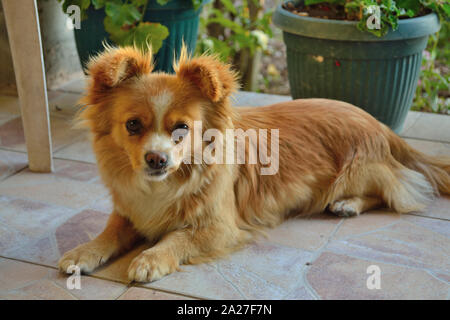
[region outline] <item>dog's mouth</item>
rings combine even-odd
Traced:
[[[149,180],[158,180],[156,181],[163,180],[168,174],[168,172],[166,168],[162,169],[146,169],[146,173]]]
[[[154,176],[156,177],[161,176],[167,173],[167,170],[165,169],[157,169],[159,170],[152,169],[148,169],[147,172],[150,176]]]

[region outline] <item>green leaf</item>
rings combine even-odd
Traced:
[[[442,6],[444,12],[447,17],[450,17],[450,3],[444,3]]]
[[[147,4],[148,1],[151,1],[149,0],[132,0],[131,2],[134,6],[139,7],[141,7]]]
[[[311,5],[315,4],[328,2],[329,1],[319,0],[305,0],[304,3],[306,5]]]
[[[133,42],[127,43],[129,45],[135,45],[145,50],[148,46],[148,44],[151,44],[154,53],[158,52],[162,46],[164,38],[165,40],[169,35],[169,29],[160,23],[142,22],[134,29],[133,37],[129,39]]]
[[[111,18],[109,17],[105,17],[104,22],[104,26],[110,37],[110,38],[115,44],[120,45],[125,45],[126,40],[130,35],[133,31],[131,29],[125,30],[127,29],[122,29],[122,27],[118,25],[113,23]]]
[[[241,25],[236,22],[229,19],[225,18],[220,10],[214,9],[212,10],[215,15],[215,17],[210,18],[207,23],[217,23],[223,26],[223,27],[231,29],[233,32],[238,33],[242,33],[247,31]]]
[[[162,6],[166,5],[170,0],[157,0],[157,3]]]
[[[105,12],[107,16],[111,18],[111,22],[119,26],[122,26],[127,24],[130,25],[140,20],[141,14],[137,8],[131,4],[120,4],[117,2],[111,2],[107,1],[105,8]]]
[[[196,10],[200,8],[203,2],[203,0],[192,0],[192,5],[193,3],[194,10]]]
[[[95,9],[100,9],[104,7],[106,3],[106,0],[92,0],[92,3]]]
[[[227,10],[235,15],[237,14],[237,12],[234,4],[233,4],[231,0],[220,0],[221,2]]]

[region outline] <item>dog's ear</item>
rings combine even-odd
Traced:
[[[229,65],[221,62],[217,57],[205,55],[195,58],[189,59],[186,53],[186,49],[183,48],[179,62],[174,67],[177,76],[190,82],[199,88],[202,94],[213,102],[218,102],[227,97],[238,88],[237,74],[231,70]]]
[[[133,77],[149,73],[153,70],[151,48],[146,52],[133,47],[116,48],[106,47],[105,51],[90,59],[87,68],[87,73],[91,78],[90,89],[90,93],[98,93],[117,86],[124,81]]]

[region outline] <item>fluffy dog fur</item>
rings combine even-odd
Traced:
[[[375,207],[386,207],[402,213],[423,209],[427,201],[434,195],[450,193],[450,159],[430,157],[413,149],[384,125],[362,110],[347,103],[323,99],[305,99],[256,108],[231,108],[229,97],[237,87],[236,76],[229,68],[210,55],[190,59],[184,50],[173,75],[152,72],[151,54],[132,48],[108,48],[89,63],[90,83],[83,101],[88,106],[80,113],[80,119],[90,128],[101,177],[112,195],[114,208],[105,229],[97,238],[66,253],[59,262],[60,269],[66,271],[73,263],[86,273],[129,248],[139,239],[144,238],[154,241],[155,245],[144,251],[132,261],[128,271],[129,279],[143,282],[155,280],[178,269],[180,264],[195,263],[208,260],[234,250],[252,239],[256,231],[277,225],[293,214],[322,212],[328,207],[330,211],[342,216],[356,215]],[[188,125],[191,134],[194,120],[203,120],[203,129],[216,128],[222,132],[229,128],[279,128],[279,172],[271,176],[260,175],[261,164],[183,164],[181,158],[171,153],[176,143],[169,141],[172,128],[180,121]],[[151,178],[144,154],[155,148],[168,153],[171,158],[167,171],[161,178]],[[142,127],[137,134],[130,134],[126,127],[129,119],[138,119]]]

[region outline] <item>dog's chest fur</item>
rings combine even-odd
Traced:
[[[137,231],[150,240],[158,237],[169,230],[177,229],[179,222],[177,218],[177,210],[175,210],[176,204],[179,199],[175,191],[166,184],[162,183],[159,188],[145,191],[140,188],[124,188],[115,194],[115,200],[116,210],[131,221]]]

